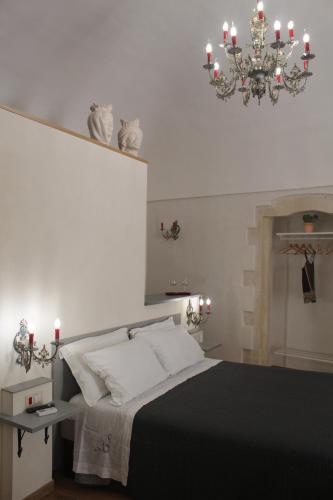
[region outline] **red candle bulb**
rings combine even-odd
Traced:
[[[281,83],[281,74],[282,72],[281,67],[277,67],[276,70],[275,75],[276,73],[276,79],[278,83]]]
[[[294,40],[294,23],[291,19],[291,21],[289,21],[288,26],[289,36],[290,40]]]
[[[264,5],[262,1],[260,1],[257,3],[257,7],[258,15],[259,20],[264,20]]]
[[[310,35],[307,33],[305,33],[303,37],[304,47],[305,53],[309,54],[310,52]]]
[[[226,43],[228,39],[229,31],[229,27],[228,22],[225,21],[222,28],[223,30],[224,45],[225,43],[226,45]]]
[[[204,302],[203,298],[200,298],[199,303],[199,310],[200,314],[202,313],[203,309]]]
[[[57,318],[54,323],[55,333],[55,340],[58,341],[59,341],[60,337],[60,332],[61,322],[59,318]]]
[[[207,60],[208,64],[211,64],[212,56],[212,47],[211,43],[208,43],[206,46]]]
[[[274,24],[275,35],[276,37],[276,41],[280,41],[281,35],[281,22],[277,20],[276,20]]]
[[[232,41],[232,43],[234,47],[237,45],[237,30],[235,26],[233,24],[230,31],[231,35]]]
[[[215,62],[214,67],[214,79],[216,79],[220,76],[219,75],[220,66],[218,62]]]
[[[207,310],[207,314],[210,314],[211,312],[211,299],[209,298],[207,298],[206,302]]]
[[[33,323],[29,323],[28,327],[29,341],[29,347],[33,347],[34,341],[35,325]]]

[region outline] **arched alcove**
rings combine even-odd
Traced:
[[[333,195],[327,194],[306,194],[287,196],[275,199],[270,206],[265,206],[257,207],[256,214],[256,269],[255,302],[253,334],[253,349],[244,351],[243,355],[243,359],[250,362],[262,364],[269,364],[269,339],[270,317],[272,293],[272,264],[273,254],[272,250],[273,234],[273,226],[275,218],[291,216],[298,213],[310,212],[315,211],[333,215]]]

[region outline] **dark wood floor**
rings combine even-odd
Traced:
[[[74,483],[74,480],[67,478],[61,478],[63,477],[55,479],[55,490],[54,492],[43,497],[43,500],[98,500],[102,499],[115,500],[130,500],[129,497],[111,487],[105,488],[91,488],[80,486]]]

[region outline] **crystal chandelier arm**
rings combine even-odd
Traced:
[[[225,54],[227,59],[237,70],[239,74],[243,73],[242,67],[243,63],[243,61],[241,53],[234,52],[229,50],[233,46],[230,44],[226,44],[225,46],[224,44]],[[238,59],[236,58],[240,58],[240,62]]]
[[[276,55],[268,55],[267,53],[264,59],[264,64],[267,68],[270,75],[273,76],[275,75],[275,71],[278,66],[283,66],[283,63],[281,59],[281,55],[277,50]]]
[[[269,94],[271,101],[273,105],[277,104],[279,97],[279,90],[276,86],[274,87],[273,88],[270,81],[268,85],[269,89]]]
[[[229,53],[229,49],[231,46],[231,44],[228,44],[228,43],[223,46],[225,53],[226,57],[229,61],[233,62],[233,55]]]
[[[251,91],[249,87],[246,92],[243,93],[243,103],[246,107],[247,106],[251,96]]]
[[[284,80],[284,85],[287,90],[294,96],[295,96],[304,91],[306,87],[307,79],[306,77],[302,82],[302,85],[299,85],[300,81],[295,81],[292,85],[288,84],[286,80]]]
[[[291,42],[288,42],[289,48],[290,46],[288,54],[285,54],[285,59],[288,60],[292,56],[294,52],[294,49],[297,45],[298,47],[299,42],[298,40],[295,40]]]
[[[229,81],[226,77],[222,76],[217,82],[213,82],[216,88],[216,93],[217,97],[223,100],[225,100],[232,96],[235,92],[237,80],[238,79],[236,74],[234,70],[233,72],[233,76]]]
[[[241,55],[234,54],[233,57],[233,61],[237,72],[240,77],[243,78],[244,74],[244,71],[242,67],[243,65],[243,61]],[[239,56],[240,57],[240,61],[237,61],[237,57]]]
[[[288,92],[295,96],[304,91],[306,86],[307,80],[307,76],[298,68],[296,64],[295,64],[290,74],[288,75],[283,68],[283,77],[284,85]]]

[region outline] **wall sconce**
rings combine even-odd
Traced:
[[[199,312],[194,312],[191,301],[190,299],[186,310],[187,324],[189,327],[191,323],[197,328],[202,324],[206,323],[211,312],[211,299],[209,298],[206,299],[206,308],[204,312],[204,308],[205,302],[203,298],[204,297],[200,297],[199,302]]]
[[[33,360],[43,368],[51,363],[55,360],[59,348],[62,344],[60,341],[60,328],[61,324],[59,319],[56,319],[54,324],[55,330],[55,341],[51,343],[56,347],[53,355],[50,355],[44,344],[41,350],[36,346],[36,342],[34,340],[34,333],[35,329],[34,326],[28,324],[26,320],[22,319],[20,323],[20,328],[14,337],[13,346],[18,355],[16,362],[21,366],[25,367],[27,373],[30,369]]]
[[[180,230],[181,230],[180,225],[179,225],[177,220],[175,220],[172,224],[171,228],[168,230],[164,229],[164,224],[162,221],[161,224],[160,229],[163,237],[167,240],[171,239],[176,240],[179,238]]]

